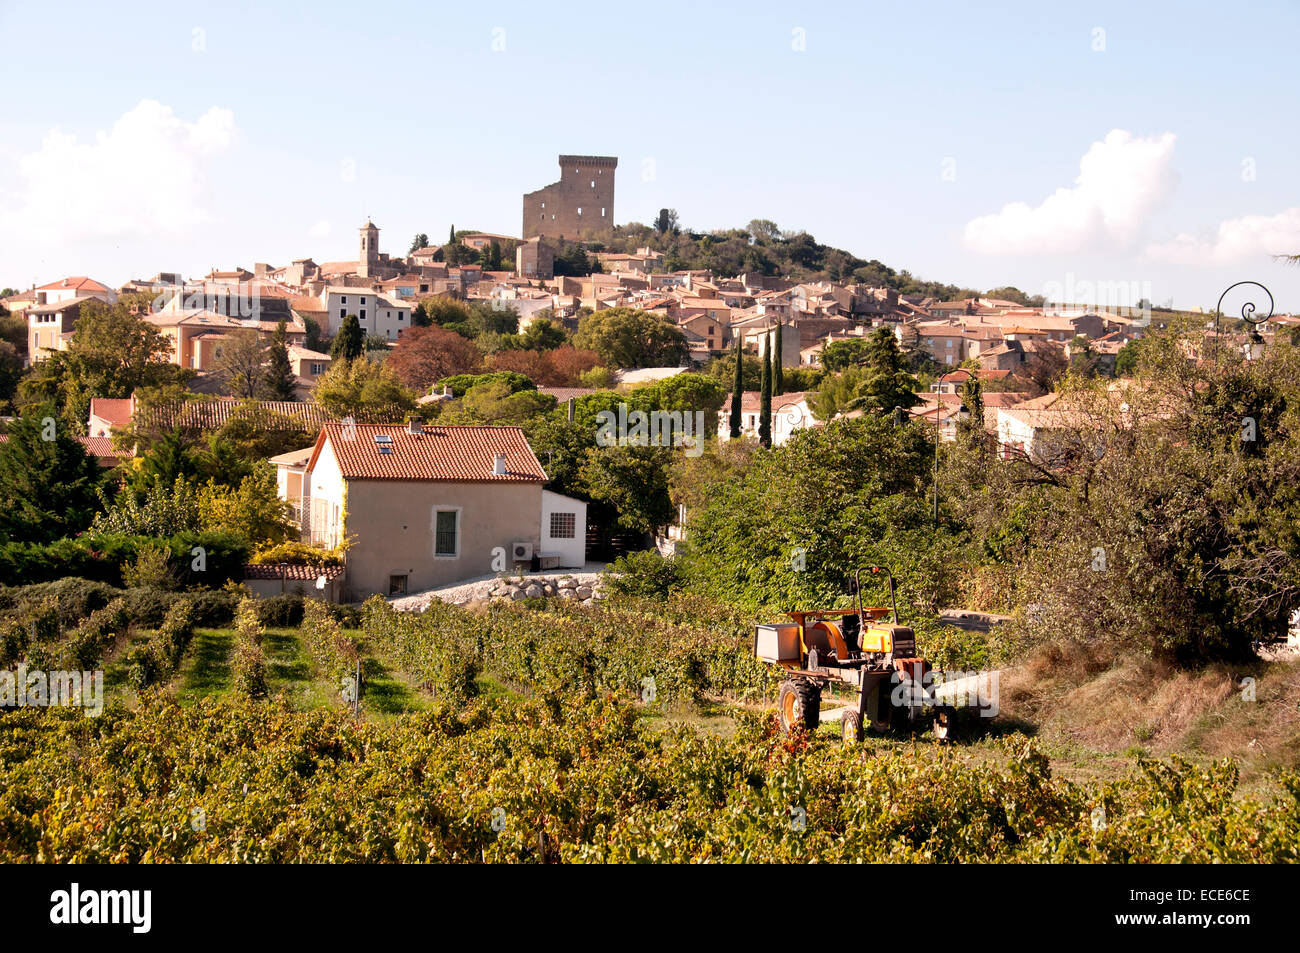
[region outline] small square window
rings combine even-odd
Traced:
[[[552,512],[550,519],[550,537],[557,539],[574,539],[576,534],[576,514],[570,513]]]
[[[389,595],[407,594],[408,575],[404,574],[398,574],[389,576]]]

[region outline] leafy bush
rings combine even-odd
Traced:
[[[334,680],[354,674],[361,655],[357,640],[347,635],[327,604],[320,600],[308,599],[302,605],[303,622],[299,633],[320,670]]]
[[[168,547],[162,543],[148,543],[139,546],[134,559],[121,567],[123,583],[127,588],[147,588],[166,589],[173,587],[175,580],[169,564],[171,555]]]
[[[94,611],[105,607],[120,594],[116,589],[102,582],[74,577],[68,577],[52,582],[26,586],[9,586],[0,591],[0,608],[24,613],[49,599],[54,599],[59,619],[67,626],[74,625]]]
[[[236,693],[246,698],[256,699],[265,698],[269,691],[262,642],[265,632],[260,622],[256,600],[251,597],[245,597],[239,602],[235,616],[236,637],[231,663],[233,685]]]
[[[296,627],[302,623],[304,611],[304,597],[296,594],[284,594],[257,600],[257,618],[263,625],[271,627]]]
[[[121,593],[129,619],[138,626],[144,628],[157,628],[162,625],[165,617],[170,608],[183,597],[177,593],[162,589],[141,587],[127,589]]]
[[[76,627],[65,639],[59,668],[78,670],[89,670],[97,668],[106,651],[120,638],[126,635],[129,623],[124,600],[119,598],[104,608],[93,612]]]
[[[603,578],[606,592],[612,595],[626,595],[651,598],[665,597],[682,587],[682,575],[673,559],[664,557],[654,550],[624,554],[608,566]]]
[[[154,538],[88,533],[73,539],[67,538],[46,544],[0,543],[0,576],[15,584],[29,584],[56,580],[66,577],[78,577],[117,586],[123,585],[122,567],[137,558],[140,548],[158,543]],[[185,531],[165,541],[182,585],[220,586],[224,581],[241,579],[249,550],[247,541],[232,533]]]
[[[341,548],[323,549],[300,542],[289,541],[260,548],[250,557],[249,562],[254,565],[275,565],[282,564],[320,566],[343,566],[344,556]]]
[[[192,594],[194,610],[195,625],[202,628],[223,628],[232,626],[240,596],[224,590],[206,590]]]

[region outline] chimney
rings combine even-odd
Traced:
[[[505,475],[506,473],[505,454],[499,452],[495,454],[493,469],[494,475]]]
[[[407,430],[409,435],[423,435],[423,426],[421,421],[417,418],[413,418],[408,421]]]

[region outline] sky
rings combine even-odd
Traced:
[[[1209,309],[1234,281],[1257,280],[1272,290],[1277,312],[1300,311],[1300,267],[1278,263],[1276,253],[1300,253],[1299,3],[924,3],[791,3],[522,4],[258,3],[60,3],[0,0],[0,284],[21,288],[83,273],[113,286],[168,270],[198,277],[212,268],[356,259],[359,227],[369,216],[381,229],[381,250],[404,255],[417,231],[441,242],[451,226],[518,235],[522,194],[557,180],[559,154],[617,155],[615,220],[649,222],[665,206],[693,230],[740,227],[759,217],[919,277],[984,290],[1008,284],[1051,298],[1128,305],[1139,299]]]

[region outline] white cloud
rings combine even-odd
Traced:
[[[18,158],[19,186],[0,211],[0,226],[46,242],[177,234],[214,220],[204,204],[207,163],[232,144],[235,129],[232,111],[214,106],[192,123],[177,117],[170,108],[154,100],[144,100],[119,118],[108,132],[99,131],[92,142],[82,142],[56,128],[48,132],[39,150]]]
[[[1073,186],[1060,188],[1035,207],[1022,202],[1008,203],[999,212],[970,220],[963,231],[966,247],[987,254],[1021,254],[1066,253],[1106,247],[1129,247],[1137,240],[1150,214],[1168,197],[1177,180],[1171,162],[1176,137],[1171,132],[1148,138],[1137,138],[1125,130],[1113,130],[1100,142],[1094,142],[1080,161],[1080,173]]]
[[[317,239],[327,238],[330,234],[332,230],[330,222],[326,220],[319,220],[308,229],[307,233],[309,237]]]
[[[1271,216],[1253,215],[1221,221],[1213,239],[1203,239],[1183,232],[1170,241],[1147,245],[1146,255],[1153,260],[1181,265],[1200,266],[1227,265],[1253,258],[1282,254],[1300,254],[1300,207],[1291,207]]]

